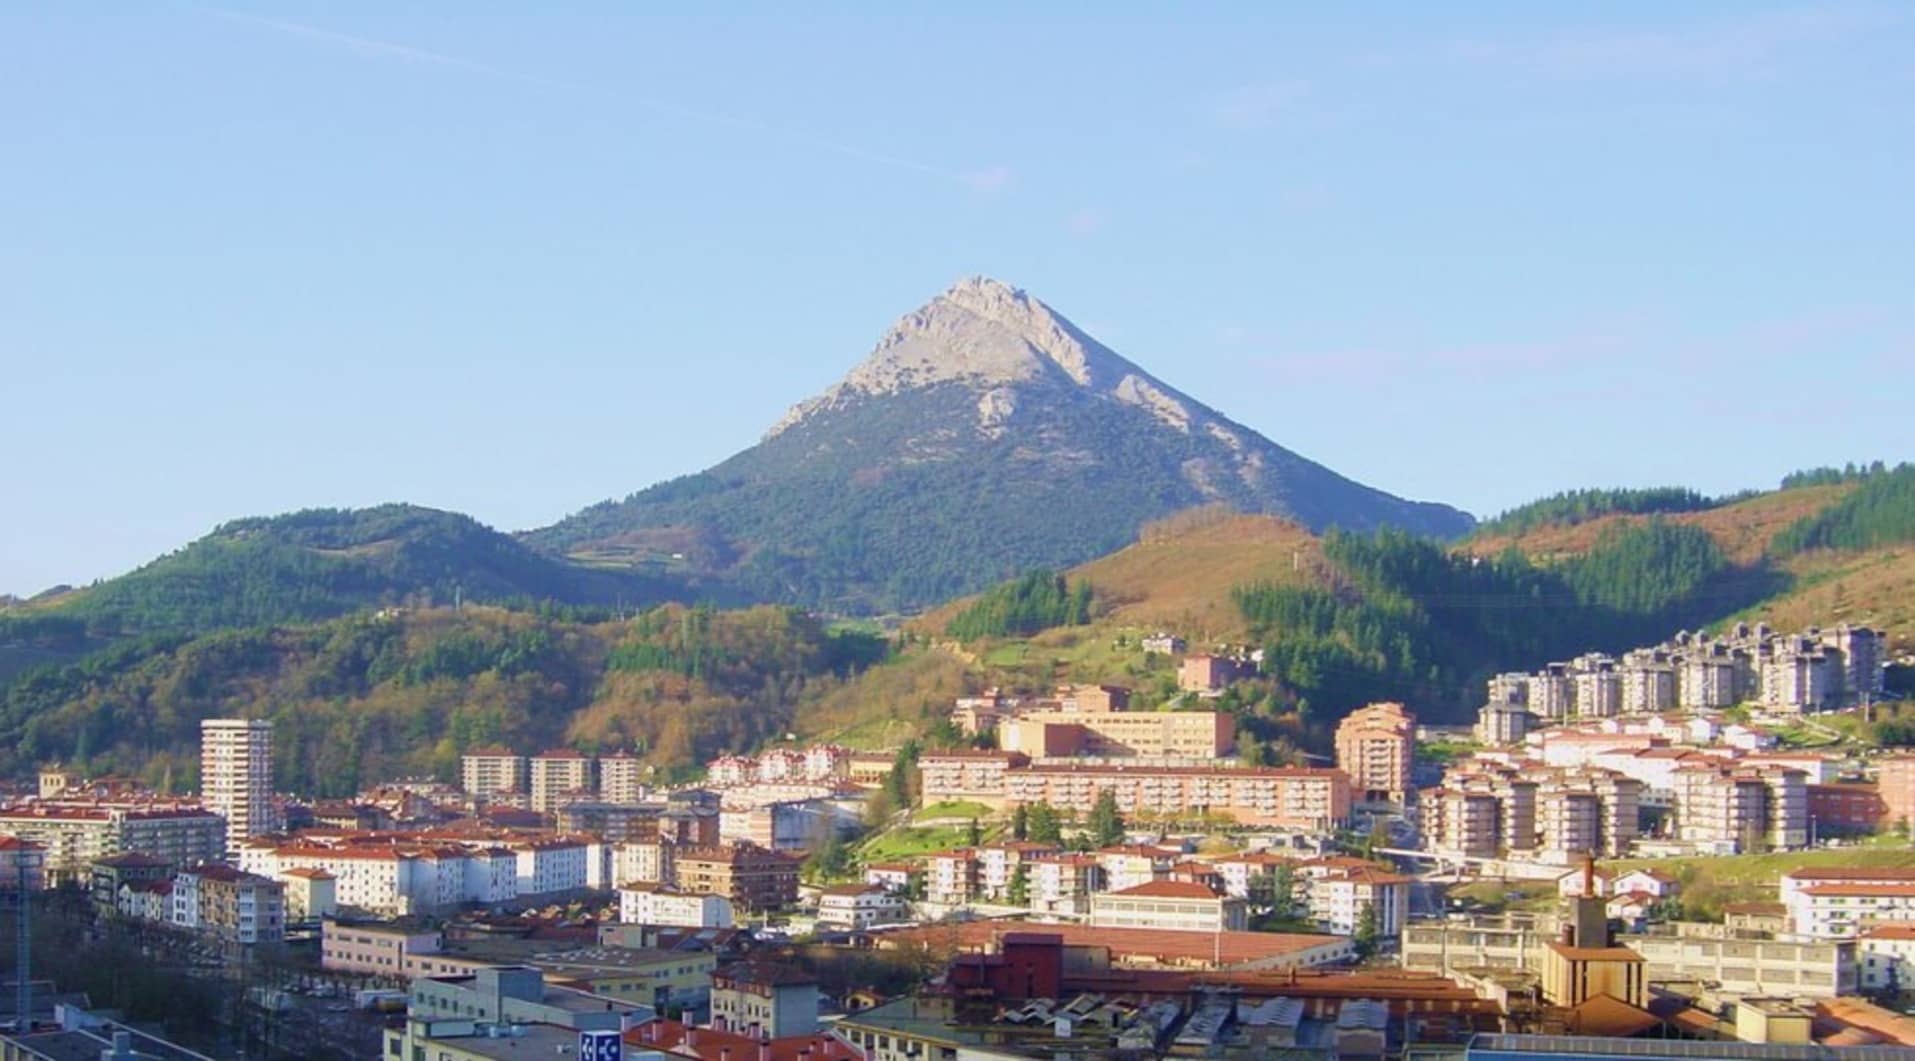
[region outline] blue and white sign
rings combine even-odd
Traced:
[[[622,1043],[620,1033],[613,1031],[581,1031],[579,1035],[578,1055],[579,1061],[622,1061]]]

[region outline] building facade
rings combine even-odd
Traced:
[[[226,842],[230,850],[247,839],[274,831],[271,721],[254,719],[207,719],[201,723],[201,799],[206,808],[226,820]]]

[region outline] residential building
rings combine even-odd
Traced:
[[[337,909],[336,878],[329,871],[318,868],[292,868],[283,872],[279,878],[285,889],[285,915],[288,923],[316,922],[335,914]]]
[[[754,913],[778,909],[796,902],[798,861],[785,854],[742,843],[728,845],[679,847],[674,853],[675,878],[678,888],[690,893],[721,895],[729,899],[737,912]]]
[[[470,750],[461,757],[461,786],[468,795],[476,799],[525,793],[529,787],[529,777],[526,757],[500,745]]]
[[[534,812],[551,813],[569,798],[588,796],[594,789],[594,760],[573,749],[560,748],[550,750],[531,758],[529,766],[530,807]]]
[[[863,882],[870,885],[881,887],[891,892],[901,894],[909,890],[912,878],[920,873],[918,867],[909,862],[892,862],[888,863],[866,863]]]
[[[206,808],[226,820],[226,842],[230,851],[246,839],[275,831],[272,778],[271,721],[255,719],[205,719],[201,725],[201,799]]]
[[[818,923],[823,926],[859,931],[878,925],[894,923],[905,919],[908,907],[901,895],[882,887],[867,884],[826,887],[821,893],[818,914]]]
[[[1162,880],[1091,896],[1091,927],[1099,929],[1119,928],[1203,932],[1235,932],[1248,930],[1247,902],[1220,893],[1207,886],[1184,881]]]
[[[1029,765],[1029,756],[1011,752],[975,751],[944,751],[921,755],[918,764],[925,802],[958,801],[980,801],[992,806],[1003,806],[1007,794],[1007,775],[1011,770]]]
[[[792,966],[769,962],[746,962],[720,968],[712,976],[711,1021],[714,1028],[759,1038],[777,1038],[815,1034],[819,1028],[818,984],[816,978]]]
[[[95,908],[102,911],[113,911],[118,907],[120,892],[124,886],[167,880],[174,875],[175,865],[167,860],[137,852],[127,852],[95,859],[90,865],[89,889]]]
[[[980,898],[979,872],[980,866],[975,852],[967,848],[933,853],[925,857],[924,900],[931,904],[950,907],[967,906]]]
[[[1915,987],[1915,922],[1903,923],[1897,922],[1874,925],[1860,932],[1857,945],[1862,990],[1897,994]]]
[[[643,762],[628,751],[621,751],[614,754],[600,757],[597,762],[598,776],[598,798],[603,802],[615,805],[632,805],[640,802],[648,795],[643,780]]]
[[[1255,667],[1246,661],[1228,657],[1204,654],[1192,654],[1180,660],[1178,672],[1178,688],[1185,692],[1208,693],[1220,691],[1234,682],[1255,675]]]
[[[629,924],[699,928],[730,928],[734,924],[731,900],[724,895],[687,893],[659,883],[631,882],[618,887],[620,921]]]
[[[1160,879],[1167,874],[1172,864],[1180,859],[1182,852],[1145,845],[1113,845],[1092,853],[1103,867],[1107,890],[1121,891]]]
[[[1380,801],[1401,805],[1407,800],[1413,770],[1415,718],[1401,703],[1386,702],[1370,704],[1356,710],[1342,720],[1335,733],[1336,764],[1349,778],[1354,798],[1363,801]]]
[[[1091,896],[1108,889],[1103,866],[1095,856],[1080,854],[1065,854],[1035,858],[1030,861],[1030,907],[1033,913],[1070,916],[1082,916],[1089,914]]]
[[[1089,814],[1103,789],[1111,789],[1121,811],[1128,815],[1154,815],[1170,818],[1216,815],[1230,817],[1242,824],[1311,830],[1333,829],[1348,821],[1351,807],[1351,787],[1347,776],[1341,770],[1289,767],[1167,766],[1116,763],[1035,764],[1006,774],[1010,803],[1045,803],[1072,814]]]
[[[1807,784],[1806,789],[1809,824],[1815,838],[1874,834],[1882,829],[1888,817],[1888,809],[1877,784],[1862,782],[1833,782],[1822,784]]]
[[[1915,754],[1895,753],[1884,757],[1877,762],[1877,784],[1885,809],[1885,826],[1906,829],[1915,826]],[[5,828],[4,819],[0,819],[0,828]]]
[[[1020,870],[1024,871],[1028,886],[1028,862],[1034,858],[1045,857],[1059,853],[1055,844],[1013,841],[974,849],[978,865],[978,887],[980,895],[988,900],[1000,902],[1006,901],[1013,882]]]
[[[197,922],[200,932],[226,942],[244,944],[277,942],[284,938],[285,918],[284,886],[277,881],[240,871],[228,865],[208,864],[182,871],[180,875],[197,878],[199,907]]]
[[[1373,930],[1378,942],[1388,948],[1394,949],[1409,919],[1409,892],[1414,879],[1371,866],[1337,870],[1320,876],[1305,877],[1305,885],[1310,918],[1324,931],[1339,935],[1356,936],[1366,925]]]
[[[1476,737],[1482,743],[1490,745],[1503,745],[1520,744],[1538,721],[1523,705],[1491,701],[1479,710]]]
[[[1872,926],[1889,922],[1915,922],[1915,881],[1896,881],[1883,880],[1819,883],[1802,886],[1783,898],[1789,910],[1790,929],[1794,934],[1822,939],[1853,938]]]
[[[0,893],[40,892],[46,888],[46,852],[43,845],[11,835],[0,835]]]

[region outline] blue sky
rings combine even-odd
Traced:
[[[1367,483],[1488,513],[1565,486],[1676,483],[1725,492],[1819,463],[1914,457],[1915,286],[1915,11],[1903,5],[1469,5],[1113,5],[1095,20],[982,4],[821,6],[800,17],[772,5],[667,17],[650,5],[493,5],[106,5],[13,7],[0,17],[0,466],[0,590],[22,592],[119,573],[239,515],[400,499],[469,512],[502,529],[526,528],[724,458],[858,361],[890,322],[965,274],[986,273],[1025,287],[1155,374],[1277,441]]]

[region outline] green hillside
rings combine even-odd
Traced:
[[[193,632],[332,618],[371,608],[402,605],[431,606],[455,602],[559,602],[572,605],[634,605],[693,592],[682,581],[635,572],[589,570],[548,557],[464,515],[394,503],[364,510],[313,509],[283,516],[237,520],[126,575],[65,596],[28,612],[81,619],[95,635]]]

